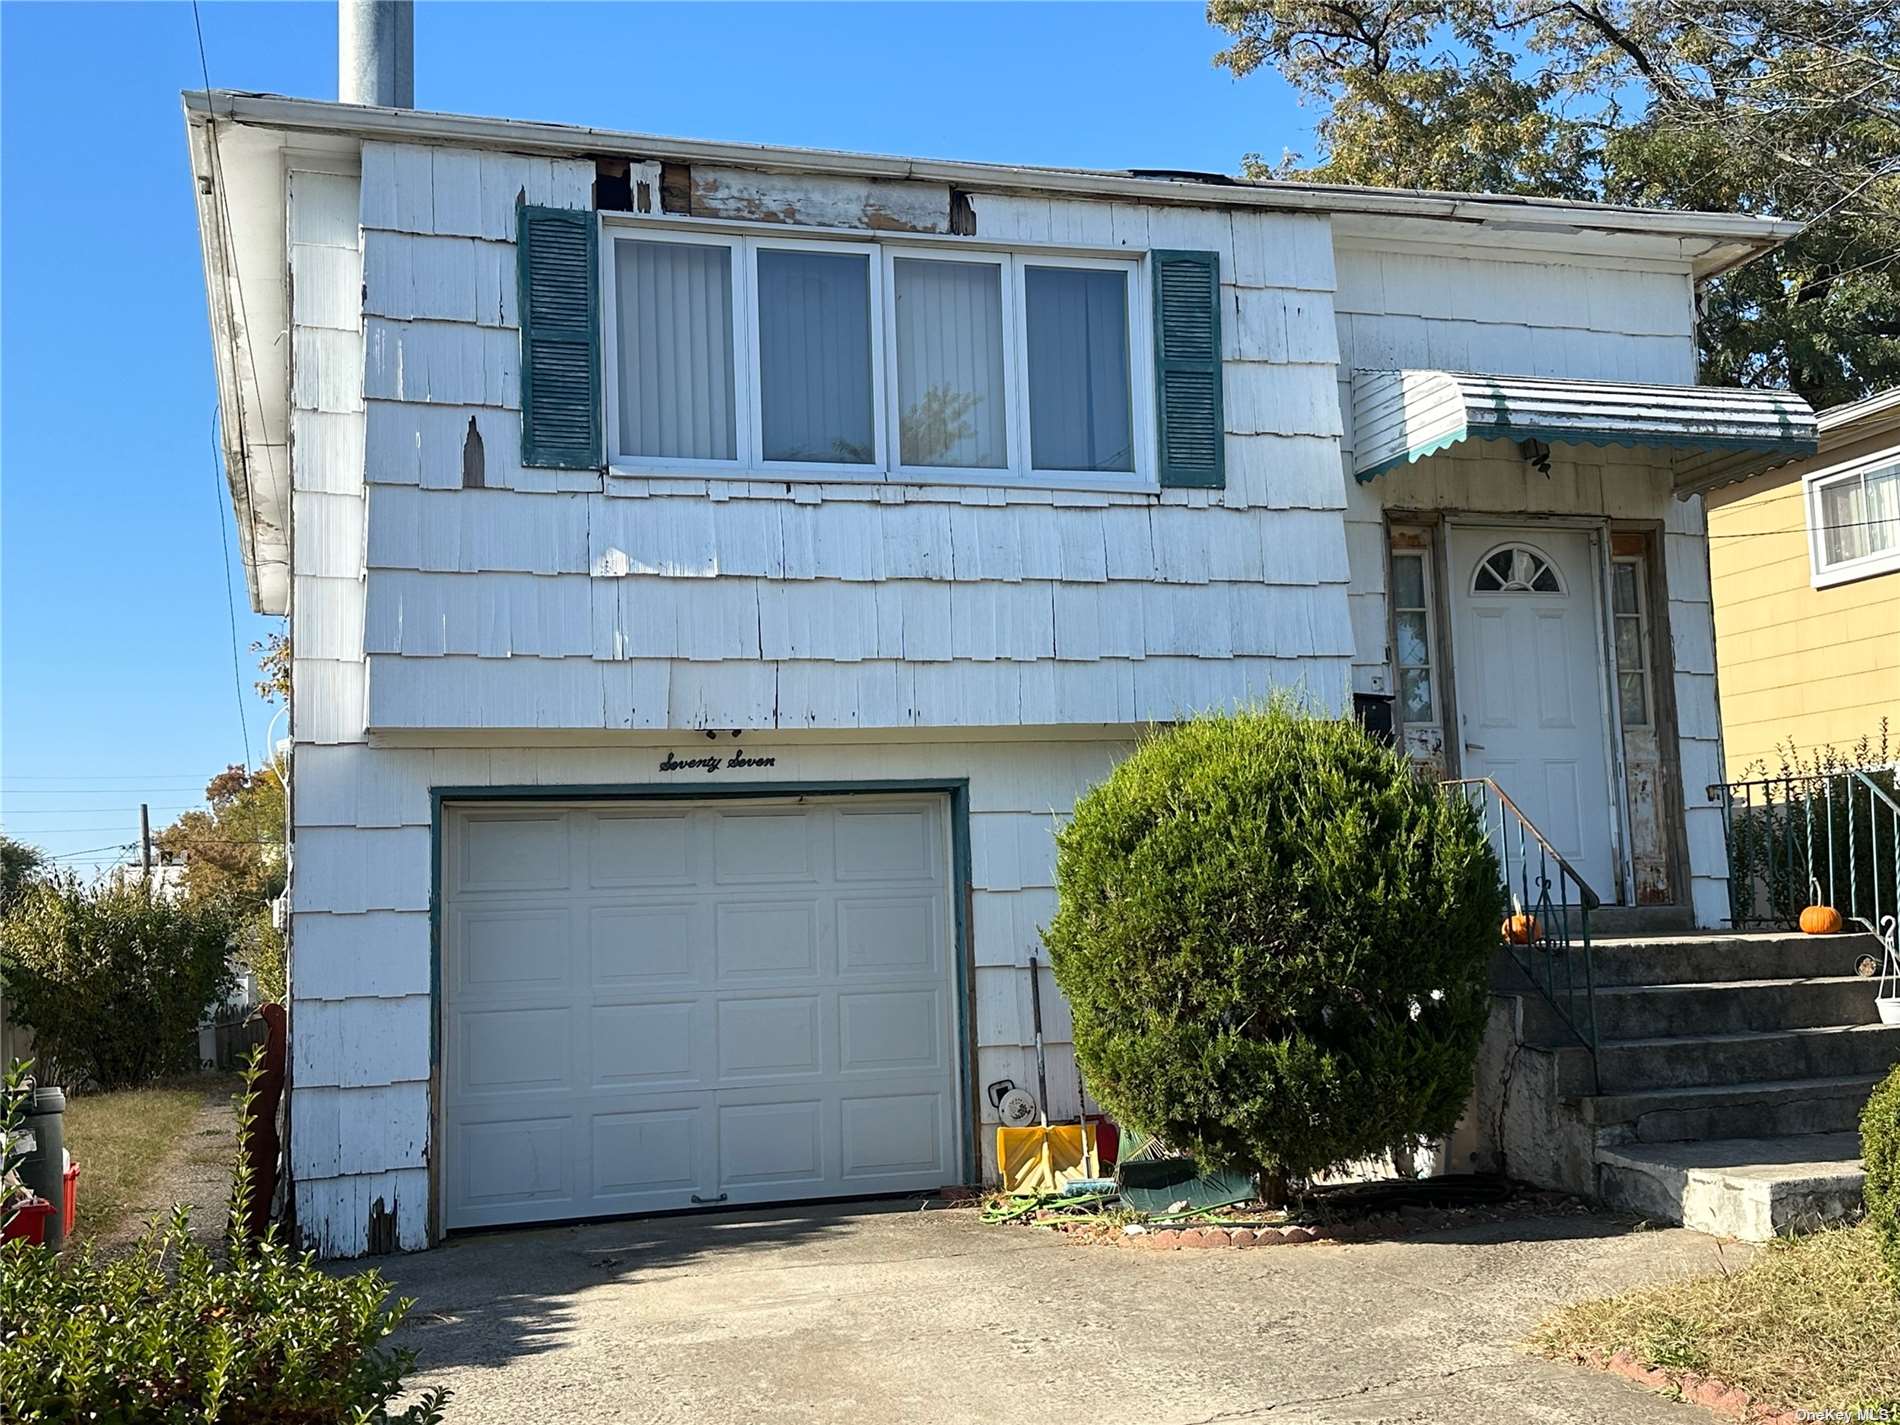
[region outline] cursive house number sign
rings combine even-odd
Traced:
[[[725,758],[716,753],[690,758],[679,758],[669,751],[659,764],[659,770],[666,772],[698,770],[711,774],[731,770],[774,767],[776,763],[776,756],[747,756],[741,747]]]

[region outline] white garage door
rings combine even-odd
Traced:
[[[962,1178],[946,802],[940,798],[844,797],[824,800],[463,807],[446,817],[443,932],[443,1213],[448,1228],[742,1203],[931,1189]]]

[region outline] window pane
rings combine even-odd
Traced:
[[[1642,654],[1640,624],[1638,619],[1618,616],[1615,620],[1615,647],[1617,668],[1628,670],[1641,670],[1644,662]]]
[[[1861,557],[1868,553],[1865,504],[1861,480],[1852,477],[1820,488],[1820,500],[1823,528],[1823,550],[1826,563],[1832,564]]]
[[[870,465],[875,459],[868,254],[761,249],[758,254],[758,305],[763,454],[766,460]]]
[[[1134,466],[1128,337],[1127,279],[1121,271],[1030,266],[1024,270],[1032,465],[1040,470],[1133,472]]]
[[[1393,555],[1392,563],[1394,607],[1400,609],[1423,609],[1425,604],[1422,556],[1415,554]]]
[[[1431,681],[1429,671],[1421,668],[1400,670],[1400,696],[1401,716],[1408,721],[1423,721],[1430,719],[1432,707]]]
[[[1900,465],[1867,474],[1864,483],[1864,499],[1868,516],[1867,540],[1870,552],[1900,550]]]
[[[1395,629],[1397,648],[1397,662],[1402,667],[1421,667],[1429,663],[1429,648],[1425,614],[1421,612],[1400,612],[1395,617]]]
[[[893,261],[901,461],[908,465],[994,469],[1007,467],[1001,268],[995,264],[907,259]]]
[[[1613,565],[1613,608],[1616,615],[1638,615],[1639,609],[1636,569],[1632,563],[1618,562]]]
[[[732,329],[731,250],[725,246],[623,241],[615,244],[616,277],[619,453],[630,456],[729,460],[737,458]]]
[[[1639,672],[1625,672],[1618,675],[1619,694],[1621,707],[1621,721],[1624,726],[1634,727],[1647,725],[1649,721],[1645,677]]]

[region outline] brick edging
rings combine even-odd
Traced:
[[[1679,1395],[1682,1400],[1703,1407],[1720,1416],[1752,1425],[1799,1425],[1804,1416],[1793,1410],[1757,1401],[1750,1393],[1714,1377],[1686,1371],[1673,1371],[1645,1365],[1626,1349],[1607,1356],[1593,1351],[1575,1352],[1569,1357],[1577,1363],[1611,1372],[1654,1391]]]

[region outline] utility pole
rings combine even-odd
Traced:
[[[152,873],[152,844],[148,804],[142,802],[140,806],[140,836],[142,876],[149,892]]]

